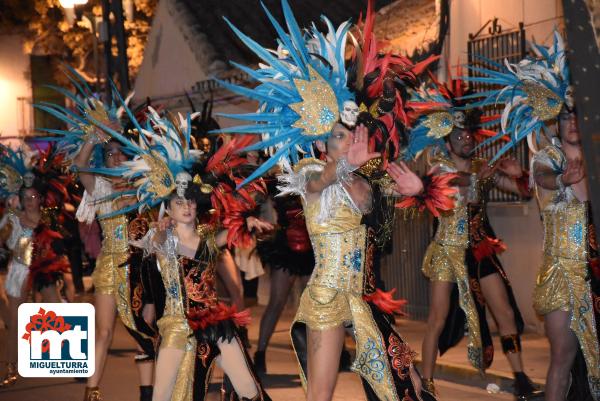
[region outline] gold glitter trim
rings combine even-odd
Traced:
[[[17,171],[11,167],[7,165],[3,165],[0,169],[0,180],[5,182],[1,185],[6,188],[7,192],[13,193],[17,193],[23,184],[23,179],[21,175]]]
[[[154,193],[157,197],[161,198],[169,196],[176,186],[175,184],[175,180],[168,166],[164,163],[156,152],[152,151],[150,153],[142,155],[142,159],[145,161],[149,168],[149,170],[146,176],[150,183],[149,190]],[[142,185],[138,181],[135,186]]]
[[[526,83],[523,85],[523,89],[527,96],[526,102],[533,108],[533,115],[543,121],[551,120],[557,117],[563,105],[563,100],[551,90],[541,85],[530,83]]]
[[[304,129],[304,134],[310,136],[320,136],[329,133],[339,118],[339,109],[335,93],[329,84],[309,65],[309,80],[293,78],[294,84],[302,98],[301,102],[290,104],[290,108],[296,112],[300,117],[293,125],[293,127]]]
[[[363,175],[367,177],[371,177],[376,173],[381,171],[381,166],[383,162],[382,158],[381,157],[377,157],[377,158],[372,159],[359,168],[358,172]]]
[[[422,125],[429,128],[429,133],[428,131],[427,136],[437,138],[442,138],[450,134],[454,126],[454,121],[452,116],[449,112],[443,111],[438,111],[440,112],[435,112],[428,115]]]
[[[314,164],[325,166],[326,164],[327,163],[316,158],[308,157],[310,158],[305,158],[301,159],[298,163],[294,165],[293,170],[296,174],[297,173],[307,166]]]

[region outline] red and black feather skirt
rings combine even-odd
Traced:
[[[250,313],[248,309],[238,312],[235,306],[230,306],[218,300],[216,289],[215,267],[206,245],[202,243],[194,259],[182,256],[178,257],[181,271],[183,276],[187,320],[190,327],[199,341],[216,343],[219,339],[230,341],[234,338],[236,327],[244,326],[250,323]]]

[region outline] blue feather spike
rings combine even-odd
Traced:
[[[129,108],[123,99],[118,90],[118,89],[115,84],[112,80],[110,80],[110,84],[113,88],[112,92],[117,99],[119,104],[123,107],[130,120],[134,125],[134,126],[140,133],[142,130],[142,128],[130,109]]]
[[[93,92],[87,83],[87,81],[72,67],[66,63],[62,63],[62,67],[66,69],[65,74],[78,89],[80,93],[88,97],[93,96]]]
[[[238,189],[242,187],[250,182],[263,175],[268,171],[278,162],[279,158],[289,151],[289,149],[297,144],[300,140],[300,138],[295,138],[285,146],[281,148],[270,158],[261,165],[236,188]]]
[[[309,65],[309,58],[308,53],[306,49],[305,40],[303,36],[300,28],[291,9],[287,0],[282,0],[282,7],[285,21],[288,28],[293,45],[298,50],[300,55],[302,59],[302,65]]]
[[[250,113],[242,114],[220,113],[216,113],[217,116],[227,118],[245,121],[268,122],[273,122],[278,121],[283,118],[280,113]]]
[[[263,2],[261,0],[261,5],[268,18],[279,36],[279,39],[289,53],[290,57],[294,60],[295,65],[299,66],[301,69],[303,78],[307,78],[309,73],[306,67],[306,63],[301,54],[291,41],[289,35],[286,34],[282,27],[275,19]]]
[[[215,80],[217,83],[230,91],[249,98],[254,100],[272,103],[278,104],[281,106],[287,105],[283,100],[273,97],[262,94],[252,89],[249,89],[238,85],[232,84],[216,79]]]
[[[287,69],[281,63],[281,62],[259,44],[247,36],[238,29],[225,17],[223,17],[226,22],[242,42],[252,51],[259,57],[267,63],[284,73],[289,77],[289,73]]]

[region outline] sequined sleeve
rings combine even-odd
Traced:
[[[17,243],[23,232],[23,227],[21,226],[19,218],[13,213],[9,211],[2,219],[0,223],[0,227],[4,227],[5,225],[10,224],[11,230],[6,242],[7,247],[11,250],[14,250]]]
[[[293,169],[290,164],[285,161],[282,165],[283,173],[278,176],[279,185],[277,187],[279,194],[276,196],[299,195],[305,202],[307,191],[306,187],[311,175],[323,171],[324,166],[323,162],[319,162],[315,159],[305,159],[301,162]]]
[[[360,214],[365,213],[354,202],[345,187],[347,184],[351,183],[353,178],[350,173],[355,169],[346,162],[342,161],[336,172],[338,178],[335,182],[323,189],[320,195],[319,202],[319,212],[316,218],[316,223],[323,223],[334,216],[338,207],[342,204],[351,208],[355,213]],[[312,158],[306,158],[296,165],[293,171],[289,165],[283,165],[284,173],[278,177],[280,184],[277,189],[281,192],[276,196],[295,195],[300,195],[304,203],[307,203],[307,191],[306,186],[312,175],[322,172],[326,164],[319,160]]]
[[[141,239],[137,240],[130,240],[129,244],[135,247],[142,249],[144,252],[144,256],[156,253],[162,253],[166,254],[167,248],[166,241],[161,244],[157,243],[154,239],[157,231],[156,228],[151,228]],[[167,234],[167,239],[169,236]]]
[[[536,193],[539,205],[541,210],[561,209],[574,200],[575,196],[571,187],[567,186],[562,189],[552,190],[543,188],[535,183],[535,176],[538,169],[543,168],[548,168],[559,174],[563,171],[566,166],[566,158],[559,145],[555,144],[546,147],[538,152],[532,157],[530,167],[531,174],[530,177],[530,185],[536,188]]]
[[[112,210],[112,204],[110,201],[102,199],[112,194],[112,186],[109,181],[101,177],[96,176],[94,189],[92,195],[85,191],[82,199],[76,213],[77,220],[84,223],[91,224],[94,220],[97,214],[109,214]]]

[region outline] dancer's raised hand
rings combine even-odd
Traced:
[[[368,147],[368,129],[362,124],[356,127],[356,129],[353,135],[353,142],[350,146],[347,156],[348,163],[353,166],[359,167],[372,159],[380,156],[380,152],[369,152]]]
[[[423,181],[412,171],[408,167],[404,162],[399,162],[398,164],[394,163],[389,163],[387,170],[386,170],[395,182],[394,191],[401,195],[410,196],[416,195],[423,191]]]

